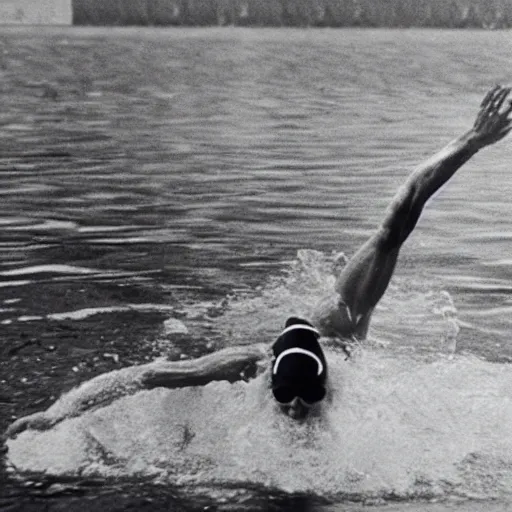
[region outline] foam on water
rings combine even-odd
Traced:
[[[344,254],[325,254],[319,251],[302,249],[298,251],[297,258],[287,266],[283,276],[275,277],[254,293],[240,294],[229,299],[227,308],[215,327],[225,339],[234,344],[256,341],[272,341],[279,333],[287,317],[293,315],[310,318],[315,305],[323,298],[331,295],[334,288],[336,272],[343,266],[345,259]],[[417,280],[413,281],[395,276],[373,315],[369,335],[369,341],[381,345],[392,345],[393,350],[410,350],[450,355],[456,351],[456,343],[459,330],[456,308],[449,293],[434,285],[432,281]]]
[[[330,347],[326,353],[333,390],[332,400],[322,405],[317,415],[300,424],[282,414],[269,393],[267,373],[247,383],[214,382],[205,386],[171,390],[159,388],[121,397],[106,406],[66,419],[47,431],[28,430],[8,442],[9,462],[21,472],[39,472],[52,475],[149,477],[188,489],[262,486],[283,491],[305,493],[337,499],[375,497],[423,498],[455,496],[508,499],[512,483],[512,439],[509,434],[512,417],[512,368],[455,353],[458,333],[457,313],[449,294],[423,282],[405,282],[395,279],[376,313],[368,346],[358,349],[348,362],[343,354]],[[213,304],[192,307],[183,320],[183,328],[193,332],[204,322],[233,344],[274,339],[288,314],[308,315],[316,301],[333,287],[332,266],[339,258],[312,251],[301,251],[289,270],[252,294],[234,295],[224,302],[220,316],[208,316]],[[72,393],[63,395],[53,407],[66,409]]]
[[[121,398],[107,406],[64,421],[47,431],[26,431],[8,443],[10,461],[19,471],[35,471],[54,475],[149,476],[178,485],[190,486],[201,485],[259,484],[288,492],[306,492],[321,496],[387,496],[391,494],[402,497],[465,496],[484,498],[504,497],[512,487],[512,439],[509,434],[512,417],[512,368],[462,356],[426,363],[402,356],[395,357],[362,350],[355,360],[346,362],[341,354],[330,351],[328,357],[334,389],[333,403],[323,405],[319,415],[302,424],[283,415],[269,396],[266,374],[248,383],[212,383],[206,386],[171,390],[160,388]]]

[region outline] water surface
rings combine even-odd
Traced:
[[[510,40],[506,32],[210,29],[1,29],[0,64],[3,107],[0,117],[0,321],[3,333],[0,396],[3,430],[12,418],[46,408],[66,390],[96,374],[159,357],[191,357],[231,344],[273,340],[288,314],[307,314],[317,299],[332,286],[331,265],[339,250],[350,256],[378,224],[393,193],[414,166],[469,127],[488,86],[509,81]],[[109,509],[113,495],[139,506],[199,508],[209,505],[260,510],[350,507],[349,501],[380,503],[399,500],[396,510],[408,510],[433,499],[432,511],[496,503],[508,503],[512,465],[509,455],[511,327],[510,190],[510,145],[506,141],[475,156],[432,201],[403,250],[391,288],[374,315],[368,346],[351,365],[330,354],[339,375],[339,400],[324,424],[293,432],[260,395],[258,382],[175,391],[159,390],[130,397],[43,434],[28,434],[10,453],[28,472],[39,472],[30,482],[5,480],[5,501],[28,510],[53,493],[51,507],[69,506],[78,491]],[[182,445],[187,428],[194,434],[190,443]]]

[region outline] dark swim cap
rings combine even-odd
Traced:
[[[325,397],[325,385],[327,374],[327,366],[324,354],[318,340],[320,333],[307,321],[296,317],[292,317],[287,320],[285,328],[272,347],[274,358],[272,366],[272,389],[275,399],[282,404],[287,404],[297,397],[310,404],[320,401]]]

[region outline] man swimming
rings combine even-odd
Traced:
[[[194,360],[169,362],[160,361],[123,369],[99,376],[70,391],[46,411],[21,418],[8,427],[7,436],[13,436],[27,428],[46,429],[66,418],[78,415],[84,410],[105,404],[117,397],[145,389],[164,386],[169,388],[200,385],[216,380],[236,381],[250,376],[261,361],[270,360],[269,385],[277,402],[285,413],[295,419],[305,418],[311,410],[315,410],[328,394],[327,364],[319,340],[321,336],[331,338],[344,347],[354,341],[365,339],[373,310],[387,289],[396,264],[400,248],[413,230],[428,199],[466,162],[480,150],[504,138],[512,129],[512,101],[506,101],[512,89],[496,86],[483,99],[473,127],[413,171],[392,200],[379,227],[348,262],[337,277],[333,294],[318,304],[309,321],[295,317],[288,319],[274,344],[270,347],[265,344],[230,347]]]

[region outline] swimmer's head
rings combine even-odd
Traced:
[[[296,317],[291,317],[287,321],[284,329],[273,346],[272,379],[272,390],[274,397],[286,414],[295,419],[302,419],[306,417],[312,407],[323,399],[326,393],[327,364],[321,347],[318,340],[320,336],[318,331],[308,322]]]

